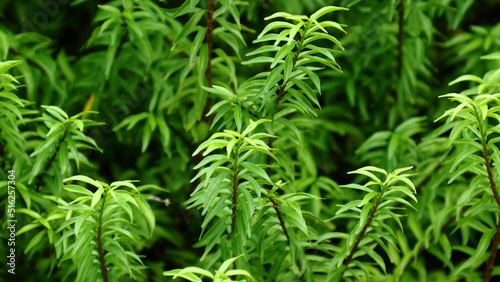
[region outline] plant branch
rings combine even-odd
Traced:
[[[232,189],[233,187],[232,196],[232,205],[231,226],[231,235],[233,235],[235,231],[236,221],[237,203],[239,182],[238,177],[239,172],[238,167],[238,150],[235,150],[235,155],[233,171],[233,176]]]
[[[283,81],[283,82],[279,89],[277,93],[278,98],[274,101],[277,107],[280,103],[285,93],[286,86],[288,82],[289,81]],[[294,55],[292,63],[292,70],[294,69],[298,59],[299,55],[302,50],[303,40],[298,38],[296,37],[295,40],[299,42],[296,53]],[[296,36],[299,36],[299,34],[298,32]]]
[[[212,69],[213,47],[213,32],[214,28],[213,24],[214,18],[214,0],[208,0],[207,13],[207,18],[206,23],[207,31],[205,37],[205,42],[208,47],[207,64],[205,72],[205,76],[207,80],[207,87],[212,87],[213,84],[212,79]],[[205,115],[205,114],[209,112],[211,105],[210,93],[207,92],[207,98],[205,103],[204,114],[203,120],[208,120],[212,118]]]
[[[403,56],[404,34],[404,8],[405,10],[404,1],[406,0],[400,0],[400,2],[398,8],[399,21],[398,38],[398,55],[397,68],[397,72],[398,78],[401,78],[403,66]]]
[[[273,204],[273,207],[276,212],[281,227],[289,245],[291,244],[291,243],[287,229],[281,212],[279,208],[279,203],[270,196],[268,196],[269,201]],[[270,175],[270,165],[272,161],[272,160],[271,156],[267,155],[267,157],[266,162],[268,166],[266,169],[266,174]],[[268,144],[269,148],[272,148],[274,139],[273,138],[269,138]],[[267,190],[271,190],[271,189],[270,185],[267,185]]]
[[[486,134],[482,134],[482,139],[483,157],[485,161],[486,171],[487,169],[488,178],[493,195],[498,207],[500,208],[500,198],[494,178],[493,173],[491,167],[491,162],[489,157],[486,136]],[[490,255],[487,263],[484,277],[484,281],[487,282],[491,280],[492,270],[493,272],[494,265],[499,244],[500,244],[500,220],[498,220],[496,232],[494,236],[491,244]]]
[[[270,196],[268,198],[272,203],[275,210],[284,234],[289,244],[291,243],[287,229],[285,225],[285,222],[281,213],[278,202]]]
[[[35,67],[37,69],[43,72],[45,72],[45,71],[42,66],[33,60],[27,57],[19,51],[16,50],[12,48],[9,49],[9,50],[11,54],[22,57],[22,60],[24,60]]]
[[[189,58],[189,55],[184,51],[180,49],[176,49],[178,53],[178,55],[182,58],[187,59],[185,58]],[[166,42],[168,46],[172,47],[174,44],[171,40],[165,37],[164,40],[165,44]]]
[[[500,244],[500,220],[499,220],[497,225],[497,229],[492,242],[490,252],[490,256],[487,262],[485,274],[483,282],[489,282],[491,279],[493,269],[495,265],[495,263],[498,247]]]
[[[104,254],[102,238],[103,228],[102,229],[103,214],[105,207],[106,193],[105,191],[102,201],[101,210],[100,208],[99,214],[97,230],[97,248],[102,277],[104,282],[108,282],[109,281],[108,277],[107,272],[106,262]]]
[[[482,138],[483,153],[483,157],[485,161],[485,164],[487,172],[491,190],[492,190],[494,198],[499,208],[500,206],[500,198],[496,185],[491,167],[491,162],[488,154],[488,150],[485,138]]]
[[[279,208],[279,203],[270,196],[268,198],[273,205],[273,207],[276,212],[280,225],[287,240],[288,245],[291,246],[290,238],[283,218],[281,212]],[[294,55],[292,62],[292,70],[294,69],[298,59],[300,53],[302,49],[303,41],[303,36],[300,36],[298,32],[295,39],[299,42],[298,45],[297,50]],[[275,100],[276,108],[278,107],[285,93],[286,86],[288,82],[284,80],[277,92],[277,99]],[[269,148],[272,148],[274,139],[270,137],[268,143]],[[272,159],[268,154],[266,164],[271,165]],[[266,173],[269,175],[270,170],[270,165],[269,167],[268,165]],[[271,187],[268,187],[268,190],[271,190]],[[301,38],[297,38],[298,35]]]
[[[275,210],[277,214],[280,224],[287,239],[288,244],[291,245],[291,243],[285,223],[279,208],[279,204],[273,198],[269,197],[268,198],[272,203]],[[293,58],[292,65],[292,70],[294,69],[298,59],[299,55],[302,50],[303,40],[303,36],[301,36],[297,32],[295,40],[299,42],[298,46]],[[283,82],[279,89],[277,93],[277,98],[275,101],[276,107],[278,107],[285,93],[286,85],[289,81],[283,81]],[[268,143],[269,148],[272,148],[274,139],[270,137]],[[266,164],[271,165],[272,159],[268,154]],[[269,165],[266,172],[269,176],[270,167]],[[267,190],[270,190],[269,186]],[[296,37],[300,36],[300,38]]]
[[[207,22],[206,20],[207,31],[205,39],[205,41],[208,46],[208,61],[206,69],[205,75],[207,79],[207,87],[212,87],[212,72],[211,65],[213,49],[213,34],[214,26],[213,28],[214,12],[215,8],[214,7],[214,0],[207,0],[208,2],[207,13]]]
[[[371,211],[366,223],[365,224],[362,229],[357,238],[355,243],[352,248],[351,251],[346,259],[343,264],[344,268],[340,277],[342,279],[349,265],[358,249],[360,243],[372,222],[373,219],[381,202],[383,196],[383,192],[382,191]]]

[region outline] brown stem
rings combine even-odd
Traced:
[[[206,69],[205,75],[207,79],[207,85],[208,87],[212,87],[212,74],[211,65],[213,49],[213,32],[214,26],[213,28],[214,12],[215,8],[214,7],[214,0],[208,0],[207,15],[207,23],[206,21],[207,31],[205,41],[208,46],[208,61]]]
[[[253,112],[251,108],[247,108],[241,103],[240,106],[243,111],[246,111],[248,109],[248,111],[252,116],[258,120],[259,118],[259,117],[254,111]]]
[[[232,198],[232,208],[231,229],[231,235],[233,235],[235,231],[236,221],[237,204],[238,192],[238,188],[239,184],[238,175],[239,173],[237,164],[238,162],[238,152],[236,152],[235,155],[236,156],[234,162],[233,176],[233,180],[232,187],[233,185]],[[241,236],[245,236],[242,233]]]
[[[279,203],[270,196],[268,197],[269,201],[273,204],[274,211],[275,210],[282,229],[284,234],[287,239],[288,245],[292,244],[291,243],[287,229],[281,212],[279,208]],[[270,165],[272,161],[272,160],[271,156],[267,155],[266,164],[267,162],[268,166],[266,169],[266,172],[269,176],[270,172]],[[270,138],[268,142],[268,145],[270,149],[273,145],[273,143],[274,139]],[[270,185],[267,185],[267,190],[271,190],[271,189]]]
[[[97,248],[101,272],[103,279],[104,282],[108,282],[109,281],[107,273],[106,261],[105,258],[103,246],[102,237],[103,230],[102,225],[102,218],[105,207],[105,203],[106,195],[103,196],[101,208],[99,215],[97,231]]]
[[[484,279],[484,282],[489,282],[491,279],[493,269],[495,265],[496,256],[499,244],[500,244],[500,219],[497,225],[497,229],[492,242],[490,252],[490,256],[487,263],[486,268]]]
[[[400,78],[402,74],[403,62],[403,55],[404,35],[404,7],[405,9],[404,2],[406,0],[400,0],[400,3],[398,7],[399,22],[398,39],[398,59],[397,70],[398,78]]]
[[[483,150],[483,157],[485,161],[485,164],[491,189],[498,207],[500,208],[500,197],[496,185],[491,167],[491,164],[488,152],[486,134],[483,134],[482,142]],[[484,281],[486,282],[491,280],[491,275],[493,270],[497,252],[500,241],[500,219],[497,224],[497,230],[495,234],[491,244],[490,255],[487,263],[484,277]]]
[[[273,198],[269,197],[267,198],[272,202],[273,206],[277,214],[280,224],[287,239],[289,246],[291,243],[285,223],[280,210],[279,209],[279,205]],[[277,93],[277,99],[275,100],[276,108],[279,105],[285,93],[285,89],[286,87],[287,81],[283,81],[283,82]],[[302,49],[302,41],[300,41],[297,51],[294,56],[292,63],[292,70],[295,66],[299,55]],[[272,148],[273,143],[274,139],[270,137],[268,143],[269,148]],[[268,154],[267,159],[267,164],[270,165],[272,161],[272,159]],[[267,175],[270,171],[269,165],[267,169]],[[301,39],[296,37],[296,41],[298,41]],[[268,191],[272,188],[268,187]],[[299,34],[295,35],[299,37]]]
[[[44,70],[42,66],[36,62],[29,58],[25,56],[20,52],[12,48],[9,48],[11,54],[20,56],[24,57],[22,59],[24,60],[35,67],[36,68],[43,72],[44,72]]]
[[[285,222],[281,213],[278,202],[270,196],[268,198],[272,203],[275,210],[284,234],[287,239],[287,240],[290,245],[290,239],[288,234],[287,229],[285,225]]]
[[[344,275],[344,274],[353,258],[354,254],[357,252],[359,245],[365,234],[371,224],[374,217],[377,211],[378,207],[381,202],[383,195],[383,191],[379,197],[378,197],[377,201],[373,207],[367,220],[367,221],[360,232],[356,241],[351,251],[346,259],[343,264],[344,268],[341,275],[341,279]]]
[[[278,106],[280,103],[283,97],[285,92],[286,82],[285,80],[281,86],[278,91],[277,94],[278,97],[277,98],[275,101],[276,106]]]
[[[270,196],[268,196],[268,200],[273,204],[273,207],[277,215],[280,225],[287,240],[287,242],[291,249],[291,243],[288,231],[283,217],[281,211],[279,207],[279,203],[274,199]],[[268,166],[266,169],[266,174],[270,175],[270,165],[272,161],[272,158],[268,155],[267,154],[266,164],[267,162]],[[274,139],[273,138],[269,138],[268,144],[269,148],[272,148]],[[268,190],[270,191],[272,189],[271,185],[265,185],[264,187]],[[300,260],[298,264],[300,268]]]
[[[189,58],[189,55],[184,51],[177,49],[175,50],[177,51],[179,56],[184,59]],[[174,43],[169,39],[165,37],[164,40],[164,42],[168,44],[168,46],[172,47]]]
[[[488,153],[488,150],[485,138],[483,138],[483,143],[482,141],[483,149],[483,157],[485,161],[485,164],[487,172],[491,190],[492,190],[494,197],[495,200],[499,208],[500,206],[500,199],[494,178],[491,168],[491,164]]]
[[[213,32],[214,28],[213,24],[214,18],[214,0],[208,0],[207,13],[207,17],[206,24],[207,30],[205,38],[205,42],[208,47],[208,60],[207,65],[205,71],[205,76],[207,80],[207,87],[212,87],[213,84],[212,79],[212,69],[213,47]],[[210,93],[207,92],[207,97],[204,110],[203,121],[209,122],[213,116],[213,115],[209,117],[205,115],[210,111],[211,105]]]

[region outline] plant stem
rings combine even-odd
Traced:
[[[287,239],[288,245],[290,245],[291,244],[288,232],[281,212],[279,208],[279,203],[270,196],[268,197],[269,201],[273,204],[274,211],[275,210],[282,229],[284,234]],[[268,166],[266,170],[266,174],[270,175],[270,166],[272,159],[269,155],[267,155],[266,164],[267,162]],[[268,144],[269,148],[272,148],[274,139],[273,138],[269,138]],[[272,187],[267,186],[267,190],[271,190]]]
[[[383,193],[382,191],[371,211],[366,223],[365,224],[362,229],[357,238],[355,243],[351,251],[346,259],[343,264],[344,268],[340,277],[342,279],[349,265],[352,260],[354,255],[357,251],[360,243],[364,236],[367,230],[371,224],[383,197]]]
[[[497,225],[497,229],[492,242],[490,252],[490,256],[487,263],[486,268],[484,279],[485,282],[489,282],[491,279],[492,272],[495,265],[496,256],[498,248],[500,244],[500,219]]]
[[[486,134],[482,134],[483,157],[485,161],[485,164],[491,189],[498,207],[500,208],[500,198],[494,178],[493,173],[491,167],[491,162],[489,157],[486,136]],[[497,252],[500,241],[500,219],[497,224],[497,229],[491,244],[490,255],[486,265],[486,268],[484,277],[484,281],[486,282],[490,281],[495,262]]]
[[[288,234],[287,229],[285,225],[285,222],[279,209],[279,205],[277,201],[270,196],[267,198],[273,203],[273,207],[275,210],[284,234],[287,240],[289,245],[290,245],[290,239]]]
[[[231,235],[232,237],[235,231],[236,219],[237,206],[238,190],[239,183],[238,176],[239,172],[238,167],[238,161],[239,153],[237,149],[234,152],[235,160],[234,158],[233,176],[233,180],[232,185],[233,189],[232,194],[232,213],[231,218]],[[243,234],[240,236],[244,236]]]
[[[400,0],[400,2],[398,6],[399,26],[398,33],[398,55],[397,72],[398,78],[400,78],[402,74],[403,62],[403,55],[404,35],[404,7],[405,9],[404,2],[406,0]]]
[[[207,0],[208,1],[207,14],[207,21],[206,23],[207,27],[207,31],[205,39],[205,41],[208,46],[208,61],[206,69],[205,75],[207,79],[207,85],[208,87],[212,87],[212,74],[211,65],[213,49],[213,32],[214,26],[213,28],[214,12],[215,8],[214,7],[214,1],[216,0]]]
[[[207,80],[207,87],[212,87],[213,83],[212,82],[212,68],[213,46],[213,32],[214,28],[213,24],[214,18],[214,0],[208,0],[207,11],[207,16],[206,25],[207,29],[205,38],[205,42],[208,46],[207,65],[205,71],[205,76]],[[207,98],[205,104],[204,112],[204,116],[203,120],[208,121],[211,117],[206,116],[210,109],[211,105],[210,93],[207,92]]]
[[[485,164],[487,172],[491,190],[492,190],[494,197],[495,200],[498,206],[499,208],[500,206],[500,196],[499,196],[495,181],[494,182],[494,177],[492,172],[490,158],[489,160],[488,150],[485,138],[484,137],[482,141],[483,149],[483,157],[485,161]]]
[[[105,209],[106,191],[105,191],[102,199],[102,203],[101,208],[99,212],[98,224],[97,229],[97,248],[102,277],[104,282],[109,282],[107,272],[106,262],[104,254],[102,238],[103,229],[102,226],[102,220],[104,209]]]
[[[285,222],[279,209],[279,204],[275,200],[270,197],[267,198],[271,201],[276,212],[281,226],[286,237],[289,245],[291,245],[290,239],[288,233]],[[294,69],[298,59],[299,55],[302,50],[303,42],[303,37],[298,32],[295,36],[300,36],[300,38],[294,38],[299,41],[298,45],[297,50],[294,55],[292,63],[292,70]],[[275,100],[276,108],[277,108],[281,101],[285,93],[286,86],[289,81],[283,81],[283,82],[279,89],[277,93],[277,99]],[[268,142],[269,148],[272,148],[273,143],[274,139],[270,138]],[[270,165],[272,158],[269,156],[267,156],[267,164]],[[270,170],[268,166],[266,173],[269,175]],[[268,190],[272,190],[269,187]]]
[[[275,101],[276,107],[279,105],[285,93],[286,86],[288,82],[289,81],[283,81],[283,82],[279,89],[277,93],[277,98]],[[295,67],[299,55],[302,50],[303,41],[302,36],[299,37],[301,37],[299,42],[298,45],[297,50],[293,58],[292,65],[292,72]],[[299,33],[297,33],[297,36],[299,36]],[[296,38],[297,40],[295,41],[298,41],[298,38]]]
[[[491,167],[491,163],[488,151],[487,136],[487,120],[483,121],[476,110],[476,117],[478,122],[481,135],[481,140],[483,155],[484,160],[490,186],[495,200],[497,204],[498,208],[500,208],[500,199],[494,177]],[[500,243],[500,219],[497,224],[497,229],[495,234],[491,243],[490,255],[487,263],[484,277],[484,281],[490,281],[492,272],[494,267],[498,246]]]

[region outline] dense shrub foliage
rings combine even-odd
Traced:
[[[381,1],[329,0],[300,1],[296,0],[121,0],[101,1],[83,0],[13,1],[0,1],[0,202],[2,206],[2,273],[8,281],[162,281],[177,280],[204,281],[493,281],[500,276],[500,190],[500,5],[494,0],[385,0]]]

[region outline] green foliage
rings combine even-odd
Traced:
[[[22,146],[24,141],[22,136],[18,129],[17,124],[23,117],[23,112],[27,114],[24,108],[27,104],[27,101],[20,99],[14,92],[17,88],[16,84],[19,84],[18,80],[8,72],[10,69],[21,63],[20,61],[7,61],[5,62],[0,62],[0,98],[1,96],[0,105],[0,120],[2,131],[0,134],[2,149],[2,151],[12,152],[10,157],[17,156],[22,157],[24,153]],[[5,165],[6,159],[3,155],[1,161]]]
[[[70,202],[62,204],[58,207],[66,212],[66,219],[56,231],[63,234],[56,243],[56,253],[62,262],[70,258],[76,266],[77,280],[84,279],[98,280],[102,276],[104,280],[118,281],[121,275],[127,274],[132,278],[137,279],[144,267],[140,258],[135,252],[136,247],[134,245],[144,239],[149,238],[154,228],[154,217],[146,201],[141,197],[137,188],[129,181],[116,181],[109,185],[84,176],[79,175],[65,179],[64,182],[77,181],[87,183],[97,189],[94,193],[79,185],[65,184],[64,189],[79,196]]]
[[[158,281],[181,278],[192,281],[493,281],[500,273],[497,256],[500,243],[499,149],[500,97],[500,59],[499,24],[496,20],[499,1],[445,0],[324,1],[272,0],[261,1],[197,0],[172,0],[52,1],[1,1],[0,6],[0,194],[2,229],[16,220],[14,233],[2,233],[1,252],[10,253],[10,240],[15,233],[16,280],[79,281]],[[11,275],[4,266],[2,274]]]
[[[203,280],[194,274],[200,274],[211,279],[216,282],[229,281],[235,281],[230,278],[232,276],[239,276],[237,275],[246,276],[252,278],[250,274],[246,270],[233,269],[229,269],[230,265],[241,256],[237,256],[239,257],[232,258],[225,261],[216,272],[215,275],[203,269],[196,267],[190,267],[183,269],[173,270],[164,272],[164,275],[169,276],[173,276],[174,279],[180,277],[190,281],[201,281]]]
[[[364,185],[352,184],[341,186],[345,188],[361,190],[366,193],[362,200],[354,200],[348,203],[338,210],[334,218],[359,218],[359,223],[354,226],[350,234],[336,232],[326,235],[322,235],[322,239],[345,238],[345,243],[336,250],[339,254],[334,254],[328,272],[328,280],[341,280],[348,277],[360,279],[371,276],[368,266],[357,259],[364,256],[368,256],[373,259],[383,272],[387,273],[385,262],[381,255],[374,250],[379,244],[392,262],[397,260],[396,236],[392,227],[383,222],[390,218],[396,221],[401,229],[404,229],[400,218],[401,216],[393,211],[405,206],[415,208],[404,198],[409,198],[417,202],[417,198],[412,194],[416,192],[414,184],[407,178],[412,175],[400,173],[410,170],[411,167],[398,169],[388,174],[384,169],[368,166],[357,170],[352,173],[366,176],[371,180]],[[375,173],[385,175],[385,180],[381,180]],[[369,186],[378,187],[374,189]]]
[[[449,265],[452,271],[452,277],[459,279],[475,277],[473,271],[488,260],[485,280],[489,280],[494,269],[495,256],[499,245],[500,223],[495,223],[496,218],[500,212],[500,197],[496,182],[499,176],[495,164],[500,160],[498,156],[499,150],[497,146],[498,138],[497,124],[500,120],[498,103],[500,75],[500,69],[493,69],[482,78],[472,75],[464,75],[451,82],[451,84],[469,80],[480,84],[459,94],[452,93],[441,96],[460,103],[458,106],[445,112],[441,118],[449,116],[448,123],[460,119],[455,123],[448,139],[448,146],[456,145],[457,154],[450,169],[450,179],[447,183],[451,183],[466,173],[473,173],[470,187],[461,196],[456,204],[457,226],[466,237],[463,242],[467,243],[470,233],[470,227],[483,233],[475,249],[465,245],[458,250],[469,255],[469,258],[457,266]],[[491,243],[491,249],[489,255],[487,250]],[[468,274],[463,273],[468,270]]]

